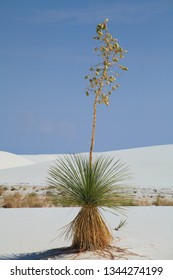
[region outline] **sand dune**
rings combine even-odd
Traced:
[[[30,160],[21,156],[11,153],[0,151],[0,169],[5,169],[12,168],[16,167],[30,165],[34,163]]]
[[[140,187],[173,187],[173,174],[172,170],[173,164],[173,145],[164,145],[160,146],[146,147],[132,149],[113,151],[101,153],[95,153],[94,156],[103,155],[120,159],[128,164],[130,168],[132,175],[132,179],[127,181],[127,183],[139,186]],[[55,161],[59,157],[64,155],[53,154],[47,155],[17,155],[4,152],[0,152],[0,184],[15,185],[19,184],[36,185],[45,185],[46,183],[47,173],[50,167]]]

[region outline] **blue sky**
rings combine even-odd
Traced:
[[[173,0],[97,0],[93,1],[89,0],[59,0],[8,0],[4,1],[0,0],[0,139],[0,150],[19,154],[52,153],[67,153],[84,152],[89,151],[91,131],[93,98],[85,96],[86,82],[84,78],[89,72],[89,68],[98,60],[93,51],[95,44],[93,39],[96,25],[109,17],[108,29],[128,52],[122,63],[130,69],[118,80],[121,86],[115,94],[111,96],[110,106],[101,105],[98,107],[95,146],[94,151],[104,151],[165,144],[173,144],[173,51]]]

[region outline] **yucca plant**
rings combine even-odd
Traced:
[[[93,152],[95,140],[97,108],[97,104],[102,104],[109,105],[110,96],[119,86],[117,79],[121,70],[126,71],[128,68],[118,63],[124,56],[126,52],[119,44],[117,39],[112,37],[108,30],[107,26],[108,18],[102,23],[97,25],[96,30],[96,35],[94,38],[98,44],[95,50],[100,60],[98,64],[90,68],[90,74],[84,77],[89,81],[86,92],[87,96],[91,94],[94,96],[93,109],[93,114],[91,140],[89,156],[73,155],[58,159],[55,165],[50,168],[48,181],[50,186],[57,190],[56,200],[58,205],[69,206],[80,206],[81,209],[75,219],[69,225],[66,229],[66,235],[72,238],[72,247],[81,250],[94,250],[107,248],[110,244],[112,239],[112,235],[101,214],[100,208],[111,208],[117,210],[122,210],[122,206],[126,205],[127,200],[124,196],[120,195],[121,181],[128,178],[127,168],[125,164],[118,160],[102,157],[93,159]],[[117,72],[114,71],[114,67],[117,67]]]
[[[94,160],[91,167],[88,156],[76,155],[70,155],[57,160],[55,165],[50,168],[48,180],[49,186],[54,187],[57,193],[54,198],[59,206],[59,204],[67,207],[70,206],[80,206],[81,208],[79,212],[72,222],[67,226],[65,232],[67,237],[72,238],[72,247],[81,250],[95,250],[107,248],[110,244],[112,239],[112,235],[110,230],[106,224],[99,208],[109,209],[110,208],[118,211],[122,211],[122,206],[128,204],[128,200],[120,193],[121,185],[122,181],[128,178],[129,175],[127,166],[119,160],[112,159],[104,157],[99,157]]]

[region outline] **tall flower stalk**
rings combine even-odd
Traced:
[[[92,165],[93,152],[95,140],[96,127],[97,109],[97,104],[105,104],[107,107],[109,104],[110,95],[120,86],[117,82],[117,77],[120,75],[119,70],[126,71],[129,69],[119,63],[122,58],[124,58],[124,55],[127,51],[122,48],[119,44],[117,39],[115,38],[109,33],[107,25],[108,19],[106,19],[102,24],[98,24],[96,30],[96,35],[98,35],[93,38],[98,42],[98,47],[95,47],[95,52],[100,58],[100,62],[96,65],[90,68],[90,74],[85,77],[89,82],[86,92],[87,97],[92,93],[94,94],[93,111],[92,130],[91,137],[90,150],[89,157],[90,165]]]

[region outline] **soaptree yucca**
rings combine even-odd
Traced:
[[[96,35],[94,38],[98,43],[98,47],[94,48],[100,60],[97,65],[90,68],[90,74],[84,78],[89,81],[86,92],[86,96],[93,94],[94,98],[93,107],[93,115],[91,140],[89,156],[75,155],[69,155],[58,159],[55,165],[50,168],[48,180],[50,186],[56,189],[55,199],[58,205],[69,206],[77,206],[81,207],[80,211],[71,223],[66,227],[66,235],[72,239],[72,247],[81,250],[101,250],[107,248],[110,244],[112,239],[112,235],[100,211],[101,208],[120,210],[122,206],[126,205],[127,201],[125,197],[120,192],[122,181],[128,178],[128,173],[127,166],[119,160],[106,157],[98,157],[93,159],[93,151],[95,139],[97,105],[102,104],[109,105],[109,100],[110,96],[119,86],[117,79],[119,75],[119,70],[127,71],[127,67],[121,65],[119,62],[124,56],[125,51],[120,46],[118,42],[108,31],[107,24],[107,18],[102,24],[98,24],[96,30]],[[118,69],[116,72],[114,68]]]
[[[58,205],[69,206],[80,206],[81,209],[75,219],[70,223],[66,229],[67,236],[72,238],[72,247],[82,250],[91,250],[102,249],[108,247],[112,239],[111,233],[104,220],[100,211],[100,208],[111,208],[121,212],[122,206],[129,202],[122,194],[120,196],[120,190],[122,181],[128,178],[128,167],[119,160],[115,161],[115,159],[104,157],[99,157],[95,159],[91,165],[87,156],[77,155],[69,155],[65,157],[58,159],[55,165],[50,168],[49,173],[49,185],[57,190],[54,198]]]

